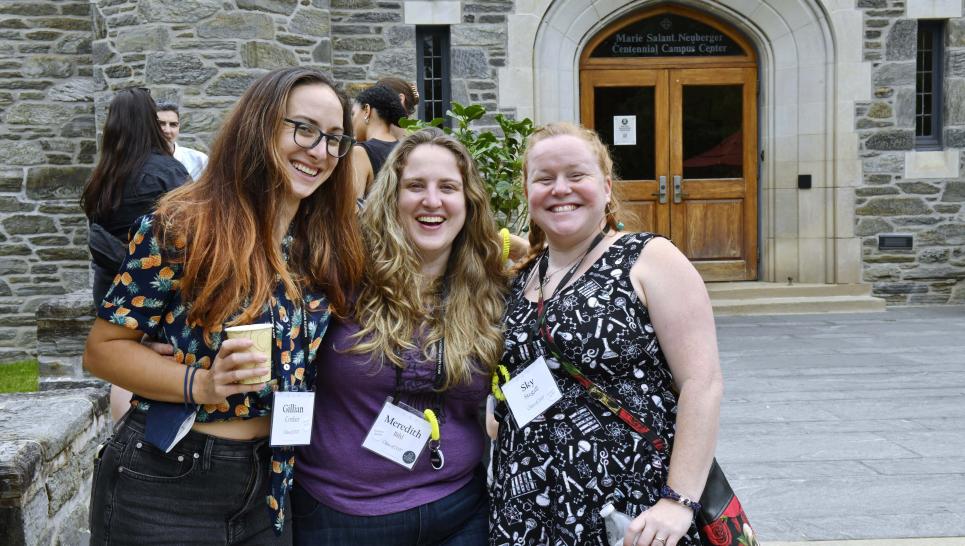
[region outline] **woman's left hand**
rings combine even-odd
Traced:
[[[626,536],[624,538],[624,546],[675,546],[681,538],[687,533],[694,518],[694,512],[690,509],[667,499],[661,499],[653,506],[636,517],[628,527]]]

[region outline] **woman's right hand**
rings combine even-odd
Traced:
[[[195,401],[199,404],[222,404],[227,397],[235,394],[261,391],[267,383],[243,384],[238,381],[261,376],[265,373],[265,369],[261,367],[247,367],[264,362],[269,356],[262,353],[249,351],[254,343],[249,339],[240,338],[225,340],[222,344],[219,351],[209,369],[199,371],[194,384],[193,393]]]

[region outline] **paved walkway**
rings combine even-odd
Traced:
[[[742,500],[763,545],[820,544],[935,546],[965,545],[965,306],[894,308],[882,313],[727,317],[717,319],[726,390],[722,410],[718,458]]]

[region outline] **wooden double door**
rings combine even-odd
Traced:
[[[716,67],[668,68],[645,69],[590,69],[581,71],[581,115],[583,126],[595,128],[611,149],[619,181],[614,184],[615,194],[619,197],[628,229],[655,232],[668,236],[695,265],[705,281],[748,280],[757,279],[758,255],[758,221],[756,69],[751,67]]]

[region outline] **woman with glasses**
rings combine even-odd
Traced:
[[[353,151],[353,162],[356,174],[356,188],[359,196],[364,196],[368,191],[373,181],[380,171],[389,154],[398,143],[398,138],[392,133],[392,128],[399,128],[399,120],[406,117],[407,113],[397,95],[386,86],[376,85],[363,90],[354,100],[352,107],[352,121],[354,133],[359,142]]]
[[[295,545],[486,545],[488,500],[479,468],[485,441],[478,415],[501,349],[501,317],[505,287],[503,259],[493,236],[495,229],[486,189],[465,146],[437,129],[425,129],[402,140],[378,175],[361,213],[361,228],[369,257],[359,295],[349,318],[333,321],[319,353],[315,419],[311,445],[298,448],[295,490],[292,494]]]
[[[309,385],[313,383],[315,355],[333,312],[344,316],[362,271],[363,249],[357,226],[351,164],[346,156],[353,144],[347,98],[326,75],[312,69],[288,68],[270,72],[252,84],[237,103],[212,145],[209,165],[198,181],[166,194],[155,212],[138,220],[119,274],[99,307],[84,355],[85,366],[94,374],[135,393],[130,414],[97,456],[90,511],[92,544],[131,544],[162,540],[172,544],[290,544],[288,495],[295,465],[294,446],[310,433],[310,424],[294,428],[270,424],[292,408],[311,408]],[[264,353],[254,350],[250,339],[226,339],[227,326],[269,324],[270,340]],[[165,358],[139,343],[143,335],[170,344],[174,358]],[[270,360],[270,382],[260,378],[264,360]]]

